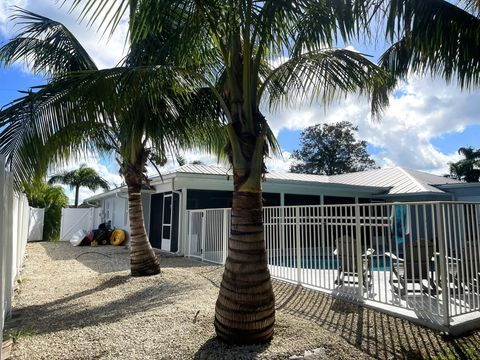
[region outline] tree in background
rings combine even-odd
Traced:
[[[450,177],[468,182],[479,182],[480,176],[480,149],[475,150],[473,147],[461,147],[457,152],[465,158],[454,163],[449,163],[450,169]]]
[[[59,239],[60,232],[61,216],[62,208],[68,207],[68,198],[62,187],[49,184],[42,180],[36,179],[28,183],[24,182],[21,186],[22,191],[26,194],[31,207],[41,208],[45,209],[43,236],[44,240],[54,241]]]
[[[360,141],[356,140],[354,135],[359,129],[349,122],[345,121],[339,123],[329,124],[320,124],[306,128],[301,135],[301,149],[293,151],[292,158],[300,162],[291,166],[290,171],[296,173],[302,173],[322,175],[333,175],[366,170],[376,168],[375,161],[371,158],[366,149],[367,145],[366,141]]]
[[[205,165],[205,163],[203,161],[199,160],[195,160],[188,162],[187,161],[183,156],[179,155],[176,157],[177,163],[180,165],[178,166],[183,166],[187,164],[198,165]]]
[[[54,184],[58,183],[68,185],[71,189],[75,189],[75,207],[78,207],[79,197],[79,191],[80,187],[85,187],[93,191],[95,191],[100,188],[104,189],[105,191],[109,191],[109,185],[107,181],[99,175],[95,169],[88,167],[84,163],[79,169],[68,171],[54,175],[49,179],[48,184]]]

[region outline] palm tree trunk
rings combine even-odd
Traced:
[[[79,195],[79,185],[76,185],[75,192],[75,205],[76,209],[78,207]]]
[[[128,188],[129,213],[131,238],[131,254],[130,259],[132,276],[148,276],[160,273],[160,266],[159,261],[151,246],[147,236],[144,224],[144,219],[141,198],[141,186],[140,182],[135,182],[129,181],[127,186]]]
[[[267,261],[264,237],[262,214],[262,198],[261,191],[255,192],[234,191],[231,218],[231,230],[228,253],[218,299],[216,303],[215,318],[215,329],[219,338],[228,343],[245,344],[261,343],[269,341],[273,335],[275,316],[275,302]]]

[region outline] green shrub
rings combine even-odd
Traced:
[[[33,180],[31,183],[22,183],[22,189],[27,197],[31,207],[44,208],[45,212],[43,235],[43,240],[55,241],[59,240],[62,208],[68,207],[68,198],[64,192],[63,188],[59,186],[54,186],[49,184],[42,180]]]

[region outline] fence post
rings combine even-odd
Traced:
[[[5,317],[8,318],[11,316],[11,306],[13,291],[13,284],[15,276],[14,270],[13,268],[14,264],[13,260],[14,254],[13,231],[13,223],[14,219],[13,208],[13,176],[11,173],[7,173],[5,177],[5,187],[6,191],[4,201],[6,206],[5,219],[5,223],[4,223],[6,230],[5,247],[4,247],[7,258],[5,264],[6,264],[5,277],[6,284],[5,285]]]
[[[356,263],[357,268],[358,278],[358,295],[359,299],[363,299],[363,286],[364,282],[363,273],[363,260],[361,242],[361,229],[360,210],[360,206],[357,204],[352,207],[355,209],[355,227],[356,231],[355,240],[355,248],[356,246],[355,252],[357,255]]]
[[[201,250],[200,248],[201,255],[201,259],[203,262],[204,258],[205,240],[206,230],[206,217],[207,213],[204,209],[201,213],[202,218],[201,241]]]
[[[229,219],[228,214],[228,209],[224,209],[223,212],[223,249],[222,260],[222,264],[225,264],[228,252],[228,239],[229,235],[228,230],[228,223]]]
[[[186,224],[188,224],[187,243],[187,256],[190,257],[191,257],[191,247],[192,229],[192,213],[188,210],[185,211],[187,218]]]
[[[443,205],[445,204],[439,203],[436,206],[436,222],[438,242],[438,247],[440,262],[440,287],[442,290],[443,324],[448,327],[450,323],[449,308],[449,291],[447,270],[446,265],[447,259],[445,245],[445,225],[443,209]],[[434,256],[436,254],[431,254]]]
[[[17,275],[18,261],[18,255],[20,247],[19,248],[18,244],[20,237],[19,238],[20,232],[19,234],[21,224],[23,208],[20,205],[20,198],[17,194],[13,194],[12,199],[12,210],[13,214],[12,219],[12,272],[13,275],[12,278],[15,279]]]
[[[302,279],[301,256],[301,240],[300,235],[301,237],[300,226],[300,219],[299,212],[300,208],[299,207],[295,207],[295,218],[296,240],[295,244],[296,248],[296,252],[297,274],[297,283],[301,285]]]

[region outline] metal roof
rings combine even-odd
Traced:
[[[444,193],[434,185],[461,183],[460,181],[419,171],[400,167],[394,167],[392,168],[387,168],[353,173],[330,176],[329,179],[331,183],[339,183],[355,185],[364,185],[384,187],[391,187],[389,194],[401,194],[424,193],[428,192],[435,193]]]
[[[434,193],[441,194],[446,192],[441,189],[443,185],[463,184],[463,182],[453,179],[435,175],[411,169],[399,167],[386,168],[331,176],[319,175],[290,173],[272,172],[266,174],[266,180],[316,183],[321,184],[343,185],[363,187],[377,188],[379,192],[387,192],[388,195],[428,193]],[[232,175],[232,170],[218,166],[204,165],[188,164],[162,175],[166,178],[176,177],[179,174],[183,174],[223,176]],[[89,200],[99,199],[110,193],[121,191],[122,188],[91,197]],[[151,182],[161,178],[156,176]]]
[[[232,172],[226,168],[215,166],[199,164],[200,165],[194,164],[188,164],[180,167],[169,172],[168,174],[181,173],[199,174],[216,175],[232,175]]]
[[[453,184],[463,183],[457,180],[410,169],[398,167],[387,168],[330,176],[320,175],[289,173],[272,172],[266,174],[266,179],[285,181],[314,182],[325,184],[335,184],[356,186],[386,188],[390,188],[388,195],[399,194],[430,193],[445,193],[436,185]],[[181,173],[197,174],[220,175],[231,175],[232,171],[222,167],[206,165],[199,165],[187,164],[171,172],[170,174]]]
[[[168,173],[167,175],[171,175],[181,173],[195,174],[214,175],[233,175],[231,169],[227,169],[223,167],[207,165],[203,165],[187,164],[189,165],[184,165]],[[329,181],[328,176],[321,175],[303,174],[291,173],[271,172],[266,174],[266,179],[277,180],[296,181],[307,182],[311,182],[328,183]]]

